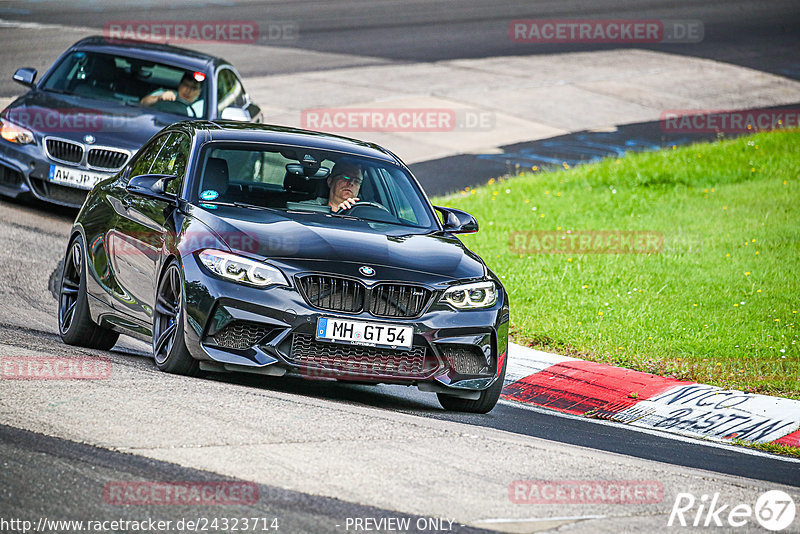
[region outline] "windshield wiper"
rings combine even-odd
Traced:
[[[211,201],[206,201],[201,199],[198,203],[200,204],[217,205],[231,207],[236,207],[249,209],[266,210],[270,210],[274,211],[276,209],[263,206],[240,202]]]
[[[45,91],[59,94],[70,95],[74,95],[74,93],[65,90],[53,88],[45,87],[40,88]]]
[[[249,209],[268,210],[272,210],[275,208],[270,208],[265,206],[261,206],[247,203],[239,202],[234,202],[233,205],[237,207],[245,208]]]
[[[351,220],[357,220],[365,222],[370,223],[386,224],[396,226],[417,228],[415,226],[411,225],[398,221],[392,221],[366,218],[362,217],[358,217],[350,215],[341,214],[338,212],[331,212],[330,215],[338,217],[345,218]]]
[[[368,219],[360,218],[362,217],[357,217],[350,215],[340,214],[342,213],[339,213],[344,210],[340,210],[340,212],[335,212],[331,211],[330,215],[337,217],[344,218],[352,220],[359,220],[368,221]]]

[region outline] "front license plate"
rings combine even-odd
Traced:
[[[49,180],[55,183],[62,184],[89,190],[93,188],[95,184],[104,179],[108,178],[110,175],[54,165],[50,165]]]
[[[319,340],[336,342],[357,345],[397,348],[411,348],[413,337],[413,326],[405,326],[393,325],[382,323],[370,323],[320,317],[317,323],[316,338]]]

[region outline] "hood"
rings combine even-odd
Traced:
[[[312,213],[284,213],[276,211],[261,211],[219,206],[213,210],[192,207],[190,216],[195,217],[214,230],[234,252],[239,252],[289,265],[301,270],[312,270],[330,272],[352,272],[352,264],[419,272],[445,279],[473,279],[485,276],[485,269],[481,259],[454,237],[430,233],[414,234],[415,229]],[[340,269],[342,264],[349,264],[347,269]]]
[[[17,99],[2,112],[2,116],[21,126],[31,129],[37,137],[52,136],[83,142],[83,137],[89,134],[95,138],[94,145],[118,147],[136,151],[157,132],[166,126],[183,119],[177,116],[142,107],[72,95],[67,95],[34,89]]]

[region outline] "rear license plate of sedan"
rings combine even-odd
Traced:
[[[92,189],[96,183],[109,177],[111,175],[87,171],[80,169],[64,167],[51,164],[48,179],[52,182],[88,190]]]
[[[394,348],[404,348],[408,349],[412,348],[413,332],[413,327],[379,323],[363,322],[321,317],[317,321],[316,339],[326,341],[357,345]]]

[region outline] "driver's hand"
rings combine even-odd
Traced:
[[[359,199],[360,198],[354,197],[349,199],[348,199],[343,202],[337,206],[337,210],[335,211],[345,210],[349,209],[356,205],[356,204]]]
[[[166,101],[175,101],[176,99],[176,93],[172,91],[166,91],[160,95],[159,100]]]

